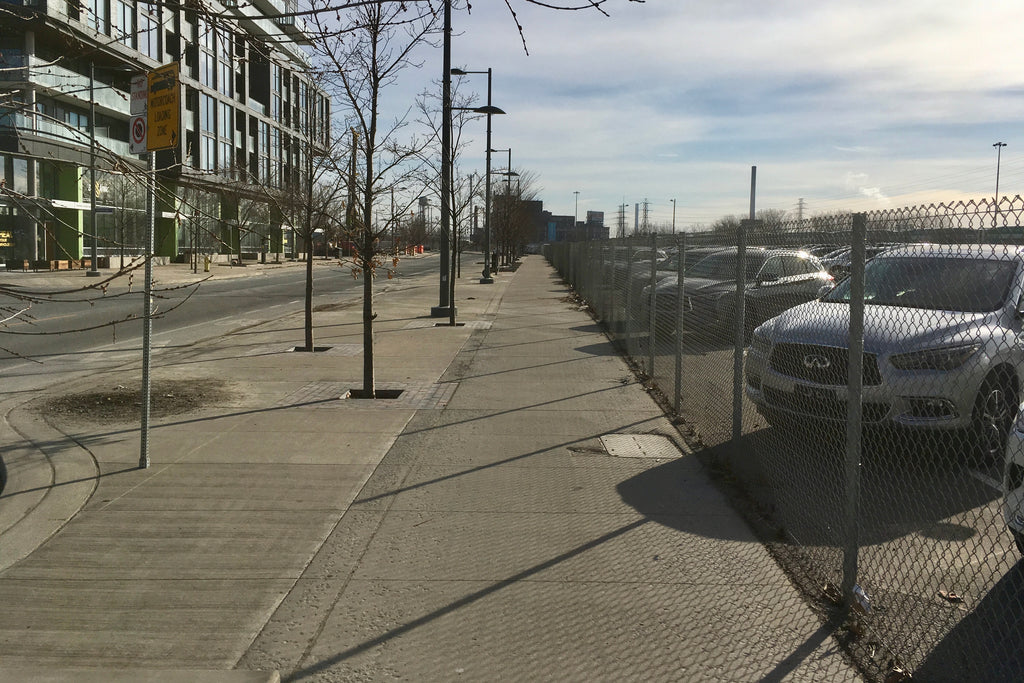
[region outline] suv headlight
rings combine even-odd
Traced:
[[[764,335],[758,331],[756,329],[751,338],[750,350],[767,356],[770,352],[771,348],[771,341]]]
[[[899,370],[937,370],[946,371],[958,368],[962,365],[982,347],[980,343],[924,350],[890,356],[890,363]]]

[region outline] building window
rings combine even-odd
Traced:
[[[134,47],[134,40],[136,33],[134,24],[135,22],[134,8],[132,4],[123,0],[116,0],[114,7],[116,12],[115,19],[116,24],[115,33],[115,37],[117,41],[129,47]]]
[[[199,79],[201,84],[210,88],[214,88],[215,76],[215,66],[216,62],[213,54],[203,51],[200,56],[200,77]]]
[[[202,94],[200,102],[200,113],[201,131],[213,134],[217,131],[215,119],[216,115],[216,101],[211,95]]]
[[[220,137],[229,141],[233,140],[233,110],[230,104],[221,102],[220,107],[219,127],[218,129]]]
[[[269,183],[270,171],[269,139],[270,135],[270,126],[265,122],[259,121],[259,138],[257,144],[259,152],[259,180],[264,183]]]
[[[227,96],[233,96],[234,92],[234,81],[233,77],[234,71],[232,47],[234,37],[232,33],[222,29],[219,33],[217,56],[218,60],[218,75],[217,88],[219,92]]]
[[[214,171],[216,167],[216,141],[214,137],[204,134],[202,136],[202,145],[200,165],[200,169],[204,171]]]
[[[86,17],[85,21],[86,25],[101,33],[109,35],[110,29],[108,18],[106,0],[87,0],[86,5]]]
[[[270,131],[271,136],[270,155],[271,168],[270,175],[270,184],[274,187],[282,187],[281,171],[282,167],[281,158],[281,142],[280,129],[274,126]]]
[[[160,62],[158,8],[156,4],[143,3],[139,6],[138,27],[138,50],[143,54]]]
[[[227,172],[231,170],[232,166],[232,146],[230,142],[219,141],[219,159],[218,168],[223,171]]]

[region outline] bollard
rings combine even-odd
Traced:
[[[210,272],[210,267],[211,261],[209,256],[205,256],[207,257],[204,257],[204,272]]]

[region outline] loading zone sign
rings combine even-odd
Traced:
[[[179,73],[179,62],[174,62],[148,73],[148,89],[146,137],[148,151],[177,148],[180,138],[180,115],[181,105]],[[134,124],[132,134],[134,138]]]

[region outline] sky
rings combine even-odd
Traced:
[[[614,225],[621,204],[631,227],[636,203],[648,202],[648,221],[670,227],[674,208],[677,230],[705,226],[726,215],[746,216],[750,205],[752,167],[756,167],[755,207],[811,216],[836,211],[861,211],[993,197],[998,164],[1000,196],[1024,194],[1024,42],[1016,39],[1015,28],[1024,25],[1024,2],[996,0],[978,4],[952,0],[647,0],[644,4],[612,0],[603,5],[610,17],[594,11],[557,11],[510,0],[524,31],[520,36],[505,0],[473,0],[472,11],[453,14],[452,65],[469,70],[493,69],[493,103],[508,113],[493,118],[493,147],[512,148],[513,169],[535,174],[537,195],[552,214],[585,216],[586,210],[604,211],[606,225]],[[466,154],[462,164],[484,168],[484,125],[481,121]],[[427,54],[416,88],[442,75],[441,51]],[[470,75],[459,88],[486,96],[486,75]],[[495,155],[494,166],[505,166],[507,154]],[[997,162],[996,142],[1005,142]]]

